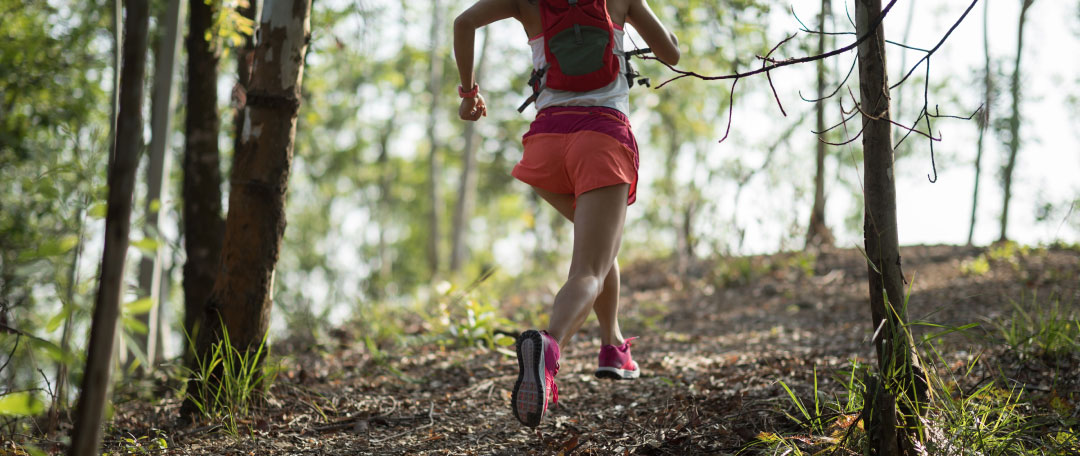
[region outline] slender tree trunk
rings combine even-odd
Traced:
[[[222,216],[222,182],[218,144],[219,122],[217,107],[217,71],[218,60],[205,36],[211,28],[214,7],[203,0],[190,0],[190,28],[187,40],[188,58],[188,82],[186,106],[186,137],[184,158],[183,199],[183,222],[186,257],[183,272],[185,314],[184,329],[194,336],[198,331],[194,326],[203,311],[218,272],[224,227]]]
[[[104,248],[98,289],[79,404],[71,440],[70,455],[98,455],[101,441],[103,411],[109,385],[112,365],[111,360],[123,285],[124,264],[128,245],[133,192],[139,152],[142,145],[142,117],[141,113],[147,44],[148,4],[147,0],[127,0],[126,35],[122,73],[122,88],[116,140],[114,168],[108,180],[109,189]]]
[[[806,240],[806,247],[812,247],[831,246],[833,242],[831,231],[825,223],[825,164],[826,152],[825,143],[817,140],[816,149],[816,167],[814,200]],[[817,80],[818,98],[825,97],[826,70],[824,60],[817,60]],[[825,100],[817,100],[816,108],[817,131],[825,131]],[[822,0],[819,31],[824,32],[827,18],[829,14],[829,0]],[[826,35],[822,32],[818,37],[818,53],[825,53]]]
[[[153,93],[151,99],[151,139],[148,153],[149,161],[146,170],[147,194],[145,200],[145,236],[152,236],[160,242],[159,224],[159,211],[163,196],[163,178],[168,167],[167,145],[171,130],[175,65],[180,46],[179,30],[183,20],[183,2],[179,0],[170,0],[167,9],[158,21],[165,30],[164,35],[160,37],[155,58]],[[149,371],[158,358],[160,333],[158,322],[162,303],[160,297],[162,266],[162,249],[159,245],[152,255],[144,255],[140,262],[139,277],[140,296],[149,296],[153,303],[151,311],[138,317],[149,329],[147,337],[138,339],[138,344],[147,358],[147,365],[142,368],[143,373]]]
[[[459,273],[466,259],[467,247],[465,239],[466,227],[471,217],[476,193],[476,157],[479,141],[476,131],[476,122],[465,122],[464,133],[465,137],[463,169],[458,193],[459,197],[456,203],[452,221],[452,225],[450,269],[451,273]],[[475,72],[475,78],[478,82],[483,77],[489,41],[489,33],[485,30],[477,65]]]
[[[113,15],[113,66],[112,97],[110,110],[108,143],[110,147],[107,168],[107,175],[112,172],[115,155],[115,151],[113,147],[115,143],[117,123],[117,118],[120,100],[120,76],[122,60],[121,58],[123,38],[123,25],[122,0],[113,0],[112,4],[114,8]]]
[[[378,252],[380,261],[378,276],[379,280],[378,285],[374,290],[374,297],[378,299],[385,296],[385,288],[391,279],[393,268],[392,250],[387,239],[389,228],[392,199],[391,186],[394,178],[389,159],[389,143],[395,128],[397,115],[396,110],[388,119],[380,135],[379,142],[380,151],[377,161],[379,172],[379,201],[377,209],[377,221],[380,225]]]
[[[898,240],[894,162],[890,118],[890,99],[886,69],[884,27],[882,23],[873,36],[858,47],[861,104],[863,115],[864,183],[864,242],[868,263],[870,304],[875,333],[873,342],[878,356],[879,372],[888,387],[883,389],[905,396],[899,407],[906,417],[921,416],[926,400],[925,376],[913,355],[913,344],[902,326],[906,320],[904,301],[904,284]],[[861,37],[880,21],[881,0],[856,0],[856,31]],[[906,433],[895,439],[874,439],[878,455],[908,454],[910,450]],[[892,408],[883,406],[870,411],[883,423],[891,423]],[[873,399],[867,404],[898,404],[893,400]],[[871,432],[904,433],[902,429],[887,429],[867,430]]]
[[[221,269],[200,321],[203,331],[198,334],[196,349],[205,357],[213,344],[221,339],[221,323],[227,328],[231,344],[243,353],[257,350],[268,329],[273,297],[274,272],[286,224],[285,202],[300,103],[304,61],[311,30],[310,18],[311,0],[268,0],[262,12],[258,43],[256,47],[240,148],[236,154],[230,180],[231,187]],[[199,387],[193,378],[190,388]]]
[[[992,92],[993,88],[988,32],[988,2],[985,2],[984,7],[983,27],[984,31],[984,97],[983,106],[978,118],[978,129],[977,152],[975,160],[975,177],[969,230],[967,238],[967,246],[973,245],[973,234],[975,229],[981,167],[981,159],[983,152],[983,144],[985,132],[989,125],[991,113]]]
[[[1023,48],[1023,35],[1027,12],[1034,0],[1022,0],[1021,9],[1019,19],[1016,57],[1010,84],[1010,89],[1012,101],[1012,111],[1009,121],[1009,154],[1007,163],[1003,170],[1002,178],[1004,193],[1002,210],[1000,222],[1000,232],[999,241],[1008,240],[1007,233],[1008,213],[1012,187],[1012,176],[1015,166],[1017,156],[1021,145],[1020,136],[1021,112],[1020,108],[1021,96],[1020,90],[1021,68],[1021,60]]]
[[[441,24],[442,16],[440,0],[432,0],[429,60],[430,61],[428,90],[431,97],[431,101],[427,129],[427,135],[430,147],[429,158],[429,199],[430,205],[429,220],[428,259],[432,277],[438,275],[441,261],[439,250],[441,234],[440,221],[442,217],[442,209],[440,195],[441,191],[439,182],[442,174],[442,167],[439,152],[440,144],[438,140],[437,124],[441,114],[440,110],[442,95],[441,91],[442,73],[442,63],[440,49]]]

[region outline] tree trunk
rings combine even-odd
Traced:
[[[393,264],[393,254],[390,244],[387,239],[389,229],[392,200],[391,188],[394,176],[389,161],[389,144],[395,128],[397,115],[395,110],[388,119],[380,135],[379,142],[380,151],[377,161],[379,173],[379,199],[376,219],[380,226],[378,243],[379,261],[378,284],[373,290],[373,297],[377,300],[386,296],[385,288],[392,278]]]
[[[214,8],[203,0],[190,0],[190,28],[187,40],[188,58],[188,82],[186,106],[186,134],[183,187],[183,228],[187,259],[183,271],[183,284],[185,300],[185,331],[194,336],[197,332],[195,324],[203,311],[218,272],[224,227],[221,214],[222,184],[218,143],[219,123],[217,108],[217,68],[218,60],[205,36],[212,24]]]
[[[146,216],[144,234],[161,241],[158,225],[163,186],[162,182],[167,168],[166,146],[170,135],[173,106],[174,71],[180,44],[179,30],[183,20],[182,0],[170,0],[168,8],[158,23],[166,29],[155,52],[155,62],[153,93],[151,99],[151,139],[148,153],[149,161],[146,170],[147,193],[144,208]],[[162,249],[159,245],[152,255],[144,255],[140,262],[139,279],[140,296],[149,296],[153,303],[151,311],[138,317],[149,329],[147,337],[137,339],[138,345],[145,355],[148,365],[142,367],[146,373],[160,356],[160,329],[158,323],[161,303],[160,294],[162,266]]]
[[[231,344],[242,353],[256,350],[267,332],[272,304],[274,272],[286,224],[285,202],[300,103],[304,61],[310,34],[310,16],[311,0],[268,0],[263,9],[256,47],[240,148],[236,154],[230,178],[231,187],[221,268],[200,321],[203,328],[196,341],[196,351],[206,357],[213,343],[221,340],[221,323],[227,328]],[[198,386],[192,378],[191,392]]]
[[[814,200],[806,240],[806,248],[814,247],[831,246],[834,240],[831,231],[825,223],[825,164],[826,152],[825,143],[819,140],[816,145],[816,167]],[[817,82],[818,98],[825,97],[826,70],[824,60],[817,60]],[[816,111],[817,131],[821,132],[825,131],[825,100],[817,100],[816,105]],[[829,14],[829,0],[822,0],[819,31],[824,32],[826,20]],[[818,37],[818,54],[826,53],[826,35],[822,32]]]
[[[442,63],[439,42],[439,38],[442,34],[441,25],[442,14],[439,0],[432,0],[432,19],[430,32],[429,69],[429,82],[428,89],[431,99],[427,130],[430,149],[429,156],[429,201],[430,205],[429,220],[428,259],[432,278],[440,272],[440,255],[439,250],[441,233],[440,224],[442,212],[439,181],[442,173],[437,132],[438,120],[441,114],[440,108],[442,96],[441,90],[442,72]]]
[[[455,274],[460,272],[466,259],[467,249],[465,238],[466,226],[470,220],[475,200],[476,186],[476,160],[475,156],[479,145],[479,141],[476,131],[476,122],[465,122],[464,133],[465,138],[463,167],[458,193],[459,197],[456,203],[452,221],[450,272]],[[485,30],[477,65],[475,72],[475,78],[478,82],[483,77],[486,58],[488,53],[489,35]]]
[[[1014,69],[1011,78],[1010,90],[1012,101],[1012,111],[1009,121],[1009,154],[1007,163],[1003,170],[1002,178],[1004,193],[1000,225],[1000,232],[999,241],[1007,240],[1007,229],[1009,205],[1011,197],[1012,177],[1020,145],[1020,104],[1021,100],[1020,83],[1021,60],[1023,47],[1023,34],[1027,11],[1031,6],[1034,0],[1022,0],[1021,9],[1019,17],[1017,48]]]
[[[74,456],[98,454],[101,441],[101,424],[112,366],[111,359],[123,285],[124,264],[129,241],[130,219],[135,176],[142,139],[143,126],[141,112],[147,43],[148,5],[146,0],[127,0],[126,35],[121,82],[122,87],[113,166],[108,181],[109,191],[103,256],[85,369],[69,454]]]
[[[878,26],[873,36],[858,47],[861,104],[863,113],[864,183],[864,242],[868,263],[870,303],[875,333],[873,341],[878,356],[879,368],[886,390],[892,392],[900,402],[899,409],[907,417],[918,417],[925,408],[926,392],[925,376],[917,362],[909,335],[902,326],[906,320],[904,285],[898,241],[894,162],[890,118],[890,99],[886,69],[884,24]],[[856,0],[856,31],[859,36],[867,34],[880,20],[881,0]],[[877,448],[877,455],[901,455],[900,448],[908,449],[910,439],[904,434],[895,439],[899,444],[886,444],[892,440],[880,440],[881,446]],[[885,407],[878,407],[877,414],[882,415],[893,413]],[[881,432],[905,432],[895,427]],[[879,403],[894,402],[879,399]],[[883,417],[883,424],[890,421]]]
[[[113,16],[113,42],[114,46],[113,51],[113,65],[112,96],[110,110],[108,143],[110,147],[107,168],[107,176],[112,172],[115,155],[114,145],[116,137],[117,117],[120,99],[121,50],[123,41],[123,33],[122,28],[123,24],[122,5],[122,0],[113,0],[114,13]]]
[[[247,87],[250,82],[251,72],[254,54],[254,40],[252,36],[245,36],[243,45],[237,49],[237,73],[238,79],[234,91],[242,94],[242,99],[246,100]],[[240,150],[242,132],[245,116],[245,112],[242,101],[235,110],[234,121],[234,151]],[[239,8],[238,12],[244,17],[255,21],[258,0],[249,0],[246,6]]]
[[[980,176],[981,172],[981,159],[983,152],[983,144],[985,132],[989,125],[991,112],[992,82],[988,29],[988,1],[984,6],[983,26],[984,30],[984,97],[983,106],[978,118],[978,129],[977,152],[975,160],[975,177],[969,230],[967,238],[967,246],[973,245],[973,236],[976,220]]]

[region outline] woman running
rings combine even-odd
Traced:
[[[473,73],[474,38],[477,28],[511,17],[521,23],[530,39],[535,80],[534,93],[537,115],[523,139],[523,155],[511,175],[531,186],[540,196],[574,224],[573,252],[568,278],[555,297],[547,330],[526,330],[517,340],[519,375],[513,389],[511,405],[515,417],[527,426],[538,426],[551,403],[559,400],[555,377],[559,370],[560,346],[567,344],[589,315],[590,309],[597,313],[602,343],[596,377],[635,379],[641,374],[629,351],[632,338],[624,338],[618,325],[619,271],[616,258],[620,245],[627,206],[635,201],[638,172],[638,148],[626,115],[629,111],[627,65],[623,51],[623,23],[632,24],[658,59],[673,65],[679,61],[678,39],[661,24],[645,0],[480,0],[458,16],[454,24],[454,49],[461,82],[459,115],[463,120],[476,121],[488,112]],[[578,16],[607,25],[613,40],[608,48],[615,55],[618,77],[598,88],[580,91],[560,83],[561,91],[547,86],[553,72],[548,55],[555,55],[561,71],[570,74],[581,68],[579,51],[596,39],[603,43],[606,32],[597,33],[598,27],[569,26],[559,15],[581,14],[572,8],[607,14],[605,18]],[[565,32],[557,50],[555,32]]]

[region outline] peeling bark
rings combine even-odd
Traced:
[[[267,2],[262,13],[247,104],[241,146],[237,151],[231,173],[229,206],[220,271],[199,322],[204,329],[196,340],[197,352],[207,355],[213,343],[221,340],[221,323],[227,328],[232,345],[242,352],[255,350],[267,332],[272,305],[274,273],[286,224],[285,204],[300,102],[304,60],[310,36],[310,18],[311,0],[272,0]]]

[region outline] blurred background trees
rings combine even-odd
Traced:
[[[432,304],[444,286],[464,287],[490,270],[493,291],[548,287],[562,277],[568,253],[569,225],[509,175],[533,111],[517,114],[530,66],[525,33],[514,22],[497,23],[484,32],[481,81],[490,115],[474,125],[456,120],[456,73],[450,49],[450,20],[467,2],[315,1],[285,214],[288,220],[273,281],[272,338],[314,343],[326,339],[329,328],[345,326],[374,337],[386,309]],[[116,54],[115,1],[0,0],[0,354],[0,394],[27,393],[29,407],[65,413],[76,392],[66,385],[79,380],[102,247]],[[658,90],[634,88],[630,115],[642,149],[639,201],[630,209],[622,260],[674,258],[683,273],[701,258],[803,249],[807,244],[846,247],[861,243],[863,215],[859,143],[828,147],[813,134],[837,122],[842,114],[836,98],[818,104],[801,102],[834,90],[853,63],[853,52],[818,64],[798,66],[771,73],[788,116],[781,115],[765,78],[739,81],[731,136],[720,145],[728,118],[730,85],[687,79]],[[131,243],[149,261],[140,280],[133,249],[122,295],[120,350],[155,379],[168,375],[157,366],[180,355],[217,277],[230,187],[225,186],[245,126],[253,31],[261,5],[253,0],[151,1],[147,88],[146,145],[136,187]],[[944,114],[986,107],[982,125],[999,134],[977,154],[979,126],[957,120],[939,120],[945,140],[937,145],[939,184],[926,183],[929,161],[926,142],[910,139],[897,149],[904,174],[896,177],[901,243],[989,243],[1005,232],[1000,201],[1010,192],[1009,237],[1028,243],[1078,240],[1080,188],[1062,180],[1080,169],[1067,98],[1076,91],[1056,96],[1055,81],[1075,81],[1075,61],[1050,66],[1051,53],[998,38],[983,51],[983,23],[968,19],[935,61],[930,96]],[[710,75],[748,69],[800,24],[835,32],[852,32],[844,3],[832,0],[795,6],[768,0],[692,0],[653,3],[657,14],[678,33],[684,52],[680,66]],[[1047,11],[1027,15],[1027,41],[1069,40],[1061,46],[1076,47],[1080,22],[1077,5],[1037,4]],[[915,13],[909,45],[932,47],[960,6],[919,4],[919,11],[898,7],[889,20],[896,31]],[[989,169],[1004,167],[1023,131],[1025,152],[1013,161],[1010,190],[984,185],[975,200],[981,217],[968,218],[973,162]],[[811,54],[846,42],[851,37],[803,35],[777,53],[778,58]],[[909,123],[922,98],[920,79],[897,89],[897,122]],[[990,28],[1014,27],[1028,1],[991,7],[987,21]],[[989,77],[1021,87],[1006,122],[1003,99],[987,88]],[[672,73],[653,61],[637,68],[656,85]],[[859,130],[843,125],[820,136],[831,143],[847,140]],[[896,75],[909,50],[891,48],[890,73]],[[174,96],[167,93],[169,73],[177,82]],[[631,30],[628,47],[645,45]],[[1040,122],[1028,120],[1035,112],[1047,113]]]

